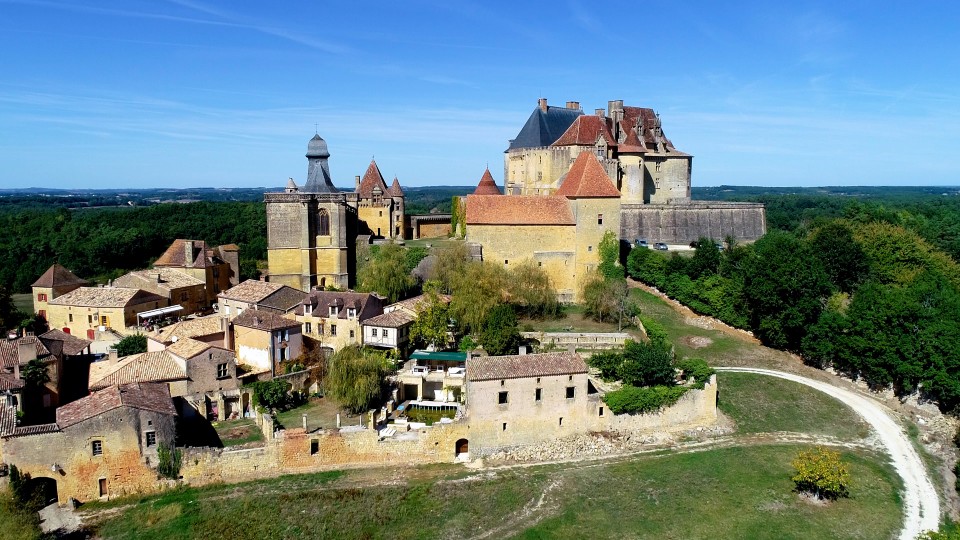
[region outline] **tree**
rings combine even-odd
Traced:
[[[427,299],[417,313],[417,317],[411,325],[410,334],[411,339],[436,348],[445,348],[448,338],[449,324],[450,320],[448,303],[441,298],[438,291],[441,286],[440,281],[430,280],[424,283],[424,289]]]
[[[620,243],[614,231],[606,230],[598,246],[598,253],[600,261],[598,267],[600,275],[607,279],[620,279],[624,278],[624,268],[619,264],[620,248]]]
[[[120,340],[115,347],[118,357],[123,357],[135,354],[143,353],[147,352],[147,337],[143,334],[133,334],[125,337]]]
[[[290,384],[280,379],[274,379],[267,381],[258,381],[253,384],[254,396],[254,402],[259,405],[269,410],[283,410],[286,406],[289,399],[288,392],[290,388]]]
[[[327,377],[324,384],[327,394],[335,399],[346,410],[359,414],[369,409],[381,396],[385,377],[388,372],[387,360],[383,354],[369,349],[362,349],[355,344],[339,350],[331,357]]]
[[[694,280],[704,276],[708,276],[716,274],[720,270],[721,256],[721,252],[712,239],[705,237],[700,237],[695,244],[695,251],[687,267],[687,274]]]
[[[27,385],[34,388],[38,388],[50,381],[47,365],[40,359],[31,359],[21,370],[21,377]]]
[[[494,356],[516,354],[521,340],[518,329],[516,316],[512,306],[505,304],[500,304],[491,309],[483,326],[480,338],[481,343],[485,351]]]
[[[504,302],[504,294],[507,289],[507,275],[505,270],[500,266],[491,262],[471,261],[465,265],[464,271],[458,275],[454,276],[452,297],[450,305],[450,313],[457,321],[461,328],[476,331],[481,329],[491,309]]]
[[[672,352],[665,345],[628,340],[625,345],[623,353],[624,360],[619,369],[619,376],[625,385],[641,387],[662,385],[667,386],[673,386],[675,375]]]
[[[800,452],[792,463],[796,471],[792,479],[796,486],[797,491],[811,494],[820,499],[835,499],[849,496],[848,490],[851,478],[847,464],[842,461],[839,452],[834,451],[818,446],[812,449]]]
[[[465,242],[461,240],[455,240],[446,243],[435,250],[437,259],[432,269],[430,279],[439,281],[441,285],[441,292],[452,293],[454,284],[459,276],[463,274],[470,258],[470,252]]]
[[[0,331],[18,328],[25,315],[14,306],[11,295],[6,287],[0,286]]]
[[[842,221],[834,220],[828,222],[814,230],[808,239],[814,255],[821,263],[832,284],[839,290],[845,292],[852,292],[865,277],[869,269],[864,252],[860,246],[855,240],[850,226]]]
[[[508,272],[509,277],[507,286],[510,303],[521,313],[529,317],[539,318],[554,317],[560,312],[560,305],[557,299],[557,292],[552,285],[549,275],[531,259],[527,259],[516,265],[512,265]]]
[[[399,245],[391,242],[381,245],[375,257],[358,272],[358,290],[365,292],[376,292],[386,297],[390,303],[400,300],[416,283],[415,278],[410,275],[405,249]]]
[[[172,448],[164,442],[161,442],[157,447],[158,457],[157,471],[163,477],[174,480],[179,478],[182,461],[182,451],[176,448]]]
[[[626,282],[623,278],[604,278],[600,273],[596,273],[585,280],[582,291],[583,305],[586,314],[599,322],[617,319],[622,327],[623,318],[633,315],[634,307],[629,300],[629,291]]]

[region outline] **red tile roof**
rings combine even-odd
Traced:
[[[20,362],[18,348],[20,343],[30,344],[34,345],[37,358],[43,358],[50,354],[44,343],[35,336],[24,336],[14,340],[0,340],[0,367],[7,368],[11,368],[18,364],[24,364],[27,362]]]
[[[31,285],[34,287],[51,288],[72,285],[80,286],[87,285],[87,281],[75,275],[69,270],[57,263],[55,263]]]
[[[57,424],[62,429],[102,414],[122,406],[172,415],[177,415],[166,384],[142,384],[136,383],[119,386],[113,386],[105,388],[78,400],[59,407],[56,411]]]
[[[468,359],[466,363],[466,377],[468,381],[478,381],[553,376],[588,373],[587,365],[577,353],[563,352],[521,355],[476,357]]]
[[[586,197],[619,197],[620,193],[611,181],[595,155],[588,150],[580,153],[567,173],[555,195],[571,198]]]
[[[404,194],[397,177],[395,176],[392,184],[388,190],[388,194],[392,196],[400,197],[404,196]]]
[[[502,195],[501,191],[495,182],[488,168],[487,167],[482,177],[473,194],[474,195]]]
[[[386,195],[388,190],[381,173],[375,161],[372,160],[362,179],[359,187],[356,192],[363,197],[372,197],[375,188],[379,188],[381,194]]]
[[[125,357],[115,361],[105,361],[95,362],[90,365],[88,389],[97,390],[110,386],[132,383],[155,383],[168,382],[186,379],[185,366],[165,351],[142,353]]]
[[[466,200],[467,207],[466,218],[467,224],[512,225],[576,225],[573,213],[566,198],[554,196],[539,196],[517,195],[506,196],[496,195],[467,195]]]
[[[607,144],[616,146],[617,140],[611,132],[612,119],[593,115],[581,115],[576,120],[552,146],[588,145],[593,146],[601,135],[605,138]]]
[[[0,372],[0,391],[5,391],[9,390],[22,388],[24,384],[23,380],[20,379],[11,374]],[[1,403],[0,406],[4,406]]]

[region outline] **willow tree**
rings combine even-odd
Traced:
[[[389,371],[387,358],[381,353],[367,349],[362,349],[356,345],[351,345],[340,350],[331,357],[324,386],[326,393],[335,399],[345,409],[353,413],[358,414],[370,409],[382,395],[385,377]]]

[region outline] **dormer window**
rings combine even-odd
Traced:
[[[348,308],[347,311],[347,318],[352,319],[356,317],[356,312],[355,308]]]
[[[330,306],[329,309],[329,315],[332,317],[337,317],[339,314],[339,307],[337,306]]]

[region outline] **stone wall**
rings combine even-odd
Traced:
[[[722,242],[730,234],[739,241],[753,241],[766,233],[766,219],[764,205],[757,203],[742,203],[705,201],[686,204],[621,204],[620,239],[631,242],[635,239],[645,239],[649,242],[663,242],[669,244],[688,244],[703,236]]]
[[[594,349],[603,350],[623,347],[627,339],[632,339],[631,335],[625,332],[613,333],[554,332],[521,332],[521,338],[537,340],[542,348],[555,348],[566,349],[572,346],[576,349]]]

